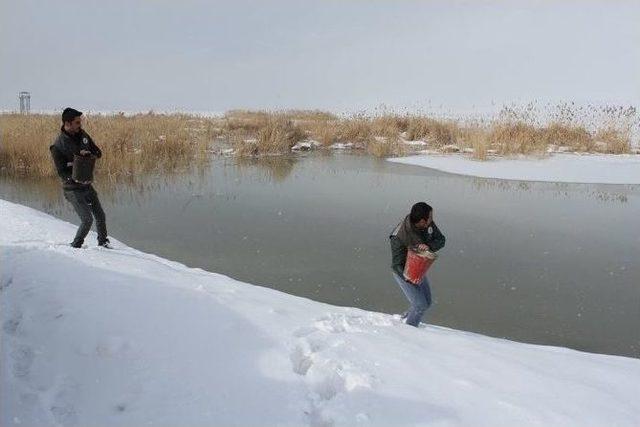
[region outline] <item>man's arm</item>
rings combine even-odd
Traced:
[[[92,154],[98,158],[102,157],[102,153],[100,149],[95,143],[91,137],[87,134],[86,135],[89,140],[90,152],[91,150]]]
[[[71,181],[71,172],[67,169],[66,160],[62,153],[61,153],[54,145],[50,146],[50,150],[56,171],[60,178],[64,181]]]
[[[445,246],[446,240],[445,236],[441,232],[433,221],[430,226],[433,228],[433,232],[429,241],[428,245],[431,251],[435,252],[441,249]]]
[[[392,256],[392,270],[401,277],[403,277],[404,265],[405,267],[407,253],[407,249],[400,239],[395,236],[391,236],[390,241]]]

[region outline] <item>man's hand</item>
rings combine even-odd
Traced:
[[[429,246],[425,244],[419,244],[417,247],[418,250],[421,251],[426,251],[430,250]]]

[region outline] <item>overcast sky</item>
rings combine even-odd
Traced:
[[[17,109],[17,94],[21,89],[32,92],[32,109],[57,109],[68,104],[83,110],[166,110],[223,111],[234,108],[318,108],[336,111],[372,109],[383,104],[396,109],[423,109],[436,106],[464,111],[511,103],[573,101],[640,105],[640,0],[628,1],[420,1],[412,0],[294,1],[100,0],[96,1],[0,0],[0,109]]]

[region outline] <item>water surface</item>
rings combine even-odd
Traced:
[[[407,301],[391,278],[388,234],[416,201],[426,201],[435,207],[435,220],[448,240],[430,274],[435,304],[424,319],[431,323],[525,342],[566,346],[581,350],[640,357],[640,225],[640,186],[537,183],[492,180],[452,175],[424,168],[395,164],[366,156],[309,154],[298,156],[239,161],[231,158],[214,159],[206,169],[161,177],[140,178],[129,184],[97,183],[106,212],[110,234],[128,245],[194,266],[225,274],[240,280],[329,303],[392,313],[404,311]],[[39,181],[0,179],[0,197],[40,209],[77,224],[77,219],[54,180]]]

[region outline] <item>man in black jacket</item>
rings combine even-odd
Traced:
[[[424,313],[429,307],[432,301],[429,281],[425,275],[420,283],[414,284],[405,280],[403,274],[409,248],[413,248],[419,251],[429,250],[434,253],[445,246],[445,237],[440,231],[433,220],[433,208],[426,203],[420,202],[413,205],[409,215],[395,227],[390,236],[390,240],[392,256],[392,273],[396,281],[410,303],[409,309],[406,313],[406,323],[417,327]]]
[[[95,217],[98,236],[98,244],[103,247],[110,248],[110,244],[107,235],[105,214],[102,208],[97,194],[90,181],[84,182],[78,182],[72,178],[74,155],[101,157],[102,153],[91,138],[81,127],[81,112],[71,108],[66,108],[62,114],[62,125],[60,133],[50,148],[51,153],[57,173],[63,182],[64,197],[72,204],[81,221],[80,225],[71,246],[75,248],[81,248]]]

